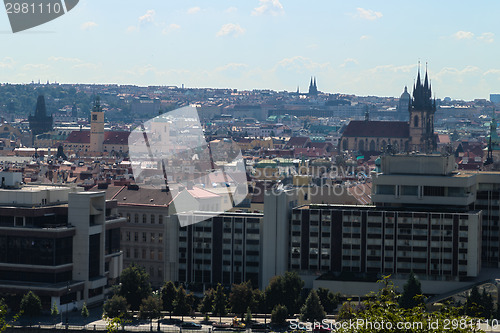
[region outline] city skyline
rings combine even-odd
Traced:
[[[29,31],[11,34],[5,10],[0,13],[0,30],[5,52],[0,59],[0,83],[28,83],[32,81],[71,83],[97,83],[151,85],[184,85],[189,88],[233,88],[242,90],[265,89],[295,91],[299,85],[301,92],[307,92],[310,76],[316,76],[319,91],[360,95],[399,96],[405,85],[411,89],[419,60],[424,71],[427,62],[436,98],[462,99],[489,98],[489,94],[499,92],[500,68],[494,59],[498,46],[494,14],[500,5],[493,1],[455,6],[449,1],[437,3],[425,2],[417,6],[402,5],[396,1],[378,2],[359,1],[355,3],[317,2],[307,5],[300,1],[260,0],[245,1],[223,0],[210,2],[188,1],[180,3],[147,1],[122,3],[114,0],[102,3],[81,0],[78,6],[65,16]]]

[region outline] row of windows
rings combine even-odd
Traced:
[[[142,222],[143,224],[148,223],[147,219],[148,215],[146,214],[142,214],[141,218],[137,212],[133,216],[133,222],[136,223]],[[150,223],[155,225],[157,221],[158,223],[159,224],[163,224],[163,215],[158,215],[158,217],[154,214],[150,214]],[[132,222],[132,217],[130,213],[127,213],[126,218],[127,216],[127,222]]]
[[[142,249],[136,248],[131,248],[127,247],[125,250],[125,258],[134,259],[140,259],[159,260],[163,260],[163,250],[161,249],[157,250],[153,249],[140,248]]]
[[[163,242],[163,233],[155,233],[153,232],[149,233],[149,238],[147,232],[138,233],[140,232],[134,232],[133,235],[133,241],[136,242],[143,241],[141,242],[146,242],[154,244],[155,243],[162,244]],[[121,233],[121,240],[130,241],[132,241],[132,232],[128,231],[125,231]]]

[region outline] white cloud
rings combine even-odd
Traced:
[[[493,43],[494,41],[495,34],[490,32],[485,32],[487,33],[482,33],[481,36],[478,37],[478,39],[487,43]]]
[[[388,72],[392,72],[396,73],[398,72],[409,73],[413,71],[417,66],[417,64],[407,65],[400,65],[398,66],[390,64],[391,65],[380,65],[368,70],[368,72],[373,73]]]
[[[259,16],[257,15],[270,14],[274,16],[285,14],[284,13],[284,8],[282,4],[281,4],[279,0],[259,0],[259,4],[261,5],[257,7],[252,11],[252,15]]]
[[[150,23],[154,22],[154,18],[156,14],[155,10],[148,10],[145,14],[139,17],[139,23]]]
[[[231,71],[240,70],[250,67],[246,64],[242,63],[229,63],[223,66],[219,67],[218,66],[215,70],[216,72]]]
[[[231,35],[234,37],[236,37],[244,33],[246,31],[238,24],[237,24],[230,23],[223,25],[219,31],[217,32],[216,36],[219,37]]]
[[[199,7],[191,7],[193,8],[189,8],[187,11],[187,13],[191,15],[194,14],[199,13],[197,12],[201,11],[201,8]]]
[[[128,28],[127,26],[126,32],[130,33],[134,32],[138,30],[138,27],[136,26],[129,26]]]
[[[472,32],[464,31],[457,31],[454,35],[453,33],[453,37],[459,40],[464,39],[471,39],[475,36],[474,35]]]
[[[370,36],[366,35],[362,35],[360,38],[360,40],[366,40],[370,38]]]
[[[380,12],[374,11],[375,10],[366,9],[358,7],[357,9],[357,13],[353,16],[363,19],[370,20],[375,20],[380,18],[384,15]]]
[[[98,26],[98,24],[97,23],[92,21],[87,21],[89,22],[86,22],[81,25],[81,29],[84,30],[90,30]]]
[[[23,70],[28,71],[37,70],[46,71],[50,69],[51,68],[49,65],[45,64],[27,64],[23,66]]]
[[[239,10],[235,7],[230,7],[226,9],[225,12],[225,13],[229,13],[228,14],[237,12]]]
[[[4,58],[0,60],[0,69],[12,69],[14,64],[15,63],[13,58],[8,57],[4,57]]]
[[[78,58],[75,58],[61,57],[52,56],[48,58],[49,61],[58,62],[62,62],[77,63],[81,63],[82,61],[82,60]]]
[[[304,73],[314,71],[324,71],[330,68],[330,63],[320,63],[316,62],[309,58],[302,56],[293,56],[295,57],[285,58],[278,62],[274,69],[281,68],[286,70],[290,70],[295,71],[300,73]]]
[[[180,25],[173,23],[171,24],[162,31],[163,34],[167,34],[176,30],[178,30],[182,27]]]
[[[344,62],[339,66],[342,68],[349,67],[353,67],[351,66],[355,65],[359,64],[358,60],[357,60],[353,58],[348,58],[344,60]]]

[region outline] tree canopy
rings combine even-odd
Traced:
[[[124,315],[128,310],[129,306],[126,301],[125,297],[118,295],[114,295],[104,303],[103,310],[105,315],[110,318],[116,318]]]
[[[407,309],[413,308],[419,305],[419,304],[423,304],[423,298],[418,296],[422,295],[421,283],[416,277],[412,271],[408,278],[407,282],[404,286],[404,291],[399,299],[399,303],[400,307]]]
[[[31,318],[40,314],[42,310],[42,306],[40,298],[31,291],[28,292],[28,293],[24,295],[21,301],[20,306],[20,310],[22,311],[23,315],[29,316]]]
[[[326,316],[326,314],[318,296],[315,290],[311,290],[302,308],[300,317],[301,321],[308,322],[314,322],[323,320]]]
[[[152,292],[151,285],[149,281],[149,276],[146,272],[144,268],[136,265],[137,264],[132,264],[132,265],[123,270],[120,276],[120,281],[121,285],[119,294],[124,297],[132,310],[139,310],[139,308],[143,299],[148,297]]]

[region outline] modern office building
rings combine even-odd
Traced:
[[[380,209],[374,206],[310,205],[295,208],[292,213],[290,232],[291,247],[289,257],[290,269],[306,274],[354,272],[360,277],[376,276],[382,274],[404,279],[412,271],[420,277],[432,280],[459,281],[472,279],[479,275],[480,265],[481,212],[453,213]]]
[[[30,290],[40,296],[44,310],[49,310],[54,301],[61,311],[71,310],[75,307],[80,308],[84,302],[90,305],[104,300],[104,295],[122,271],[122,254],[120,250],[120,227],[125,223],[125,219],[119,217],[116,210],[116,202],[105,200],[104,192],[82,192],[83,188],[61,186],[39,185],[23,185],[21,173],[1,172],[2,185],[0,191],[0,294],[12,308],[16,308],[19,304],[21,297]]]
[[[202,291],[208,287],[214,286],[219,282],[228,286],[251,280],[253,287],[259,287],[261,271],[262,249],[262,227],[263,215],[255,213],[239,213],[227,212],[216,215],[204,212],[197,212],[192,216],[182,217],[189,219],[200,220],[200,216],[206,215],[204,221],[194,224],[189,224],[184,227],[180,227],[178,215],[169,216],[165,233],[169,235],[169,241],[165,246],[165,271],[166,280],[178,281],[188,285],[193,290]],[[178,238],[172,239],[170,235]]]

